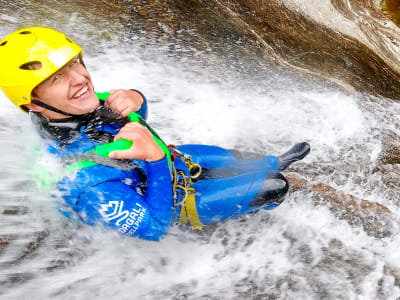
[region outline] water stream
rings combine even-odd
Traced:
[[[34,147],[41,147],[41,141],[34,131],[28,118],[10,104],[1,93],[0,136],[0,284],[0,299],[302,299],[395,299],[400,297],[400,238],[396,220],[400,217],[398,179],[400,165],[379,166],[379,155],[382,149],[382,136],[390,133],[400,136],[400,104],[392,100],[356,92],[350,93],[327,81],[314,79],[251,56],[240,55],[242,45],[237,41],[200,51],[184,41],[171,44],[141,32],[123,35],[119,20],[108,24],[112,39],[100,38],[101,18],[83,23],[84,14],[62,8],[48,12],[46,5],[32,4],[38,15],[29,10],[11,11],[12,3],[0,9],[0,37],[23,25],[36,24],[51,26],[58,17],[57,28],[72,36],[84,49],[85,61],[98,92],[114,88],[138,88],[149,98],[149,122],[165,140],[173,144],[193,143],[216,144],[225,147],[278,155],[296,142],[307,141],[312,145],[312,153],[303,161],[290,169],[315,183],[325,183],[343,192],[387,206],[392,212],[393,220],[386,224],[386,218],[375,218],[336,208],[317,194],[307,190],[292,190],[284,203],[274,211],[261,211],[212,226],[199,233],[173,226],[169,235],[157,243],[127,238],[101,228],[74,223],[59,214],[53,202],[32,178],[35,173],[32,163],[38,159]],[[40,163],[57,169],[57,164],[48,157],[40,157]],[[389,231],[380,234],[386,225]],[[20,21],[24,12],[26,20]]]

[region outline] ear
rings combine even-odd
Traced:
[[[28,103],[30,104],[25,104],[26,107],[30,110],[36,112],[41,112],[46,109],[33,103]]]

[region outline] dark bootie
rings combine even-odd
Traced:
[[[288,192],[289,186],[288,182],[284,176],[280,173],[276,173],[271,172],[268,175],[260,189],[254,199],[249,203],[248,207],[259,207],[273,204],[280,205],[283,201],[287,192]]]
[[[285,170],[288,166],[294,162],[302,159],[308,155],[310,151],[310,146],[307,142],[303,142],[301,143],[295,144],[290,150],[283,154],[278,157],[278,162],[277,171],[281,171]]]

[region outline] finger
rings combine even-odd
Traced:
[[[112,109],[115,112],[119,113],[119,114],[128,107],[129,103],[126,103],[123,99],[119,98],[118,98],[114,100],[113,101],[108,103],[108,108]]]
[[[135,110],[138,110],[133,108],[129,106],[127,107],[120,112],[120,115],[123,117],[125,117],[132,112],[137,111]]]
[[[113,93],[109,95],[106,100],[106,104],[111,104],[116,97],[115,98],[115,93]]]
[[[129,108],[130,104],[131,103],[128,103],[122,99],[118,99],[113,102],[112,109],[121,114],[122,111]]]
[[[110,96],[112,95],[109,95],[106,100],[104,104],[105,107],[112,109],[111,107],[113,102],[113,97]]]
[[[133,159],[135,152],[132,145],[132,147],[130,149],[126,150],[113,151],[109,153],[109,158],[118,159]]]
[[[131,131],[128,131],[124,130],[126,131],[121,131],[116,135],[114,137],[114,141],[116,141],[120,139],[125,139],[133,142],[136,135],[135,132]]]
[[[129,113],[133,111],[131,107],[126,105],[127,104],[121,104],[121,105],[115,108],[112,108],[112,110],[116,112],[122,116],[122,117],[126,117]]]
[[[126,124],[121,128],[120,132],[122,131],[136,129],[134,130],[145,128],[138,122],[130,122]]]
[[[122,91],[123,90],[115,89],[113,90],[112,90],[111,94],[107,97],[106,102],[108,102],[112,103],[114,100],[119,98]]]
[[[144,133],[140,131],[141,128],[137,126],[141,126],[140,124],[136,123],[128,123],[128,124],[124,126],[114,138],[114,142],[115,141],[122,138],[132,141],[136,138],[140,138],[138,137]]]

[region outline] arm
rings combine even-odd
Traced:
[[[116,90],[112,90],[109,92],[100,93],[96,93],[97,96],[102,102],[105,106],[120,114],[123,118],[132,112],[136,112],[141,115],[142,119],[147,119],[147,99],[140,91],[133,89],[129,90],[120,89]]]
[[[110,91],[110,95],[106,98],[105,106],[120,114],[121,116],[126,117],[130,113],[139,111],[139,113],[144,119],[147,112],[147,106],[146,102],[144,95],[140,92],[136,90],[131,90],[117,89]],[[140,113],[141,109],[144,116]]]
[[[171,180],[167,163],[165,159],[152,163],[146,163],[147,175],[147,185],[146,194],[142,197],[136,190],[137,183],[135,175],[113,168],[98,165],[80,170],[74,180],[64,182],[69,188],[68,194],[63,197],[85,223],[92,224],[100,223],[123,234],[150,240],[159,240],[167,231],[171,223],[173,205]],[[128,182],[130,178],[134,178],[133,182]]]
[[[140,94],[143,99],[143,102],[141,106],[136,112],[145,120],[147,120],[148,108],[147,102],[147,98],[145,97],[143,93],[142,94],[139,90],[133,89],[130,90],[135,91]]]

